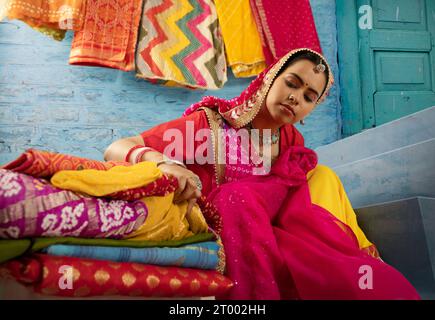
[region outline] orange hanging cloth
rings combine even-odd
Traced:
[[[75,33],[71,49],[69,63],[76,65],[100,66],[119,69],[125,71],[130,71],[134,69],[134,60],[138,30],[142,8],[143,0],[87,0],[86,13],[82,30]]]
[[[85,0],[41,0],[37,1],[33,0],[7,0],[3,9],[7,18],[10,20],[18,19],[24,22],[34,29],[40,32],[50,36],[56,40],[61,40],[65,37],[66,30],[79,30],[82,28],[85,14]]]

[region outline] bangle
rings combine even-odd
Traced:
[[[156,150],[150,147],[143,147],[143,149],[137,154],[135,158],[135,162],[134,163],[136,164],[140,162],[141,162],[143,156],[146,152],[151,151],[156,151]]]
[[[157,162],[156,165],[157,167],[162,164],[175,164],[183,167],[187,169],[187,168],[184,163],[180,162],[181,161],[174,160],[164,157],[164,159]]]
[[[129,150],[126,155],[124,159],[125,162],[130,162],[129,159],[133,151],[134,151],[145,146],[140,145],[137,145],[133,147],[129,149]]]

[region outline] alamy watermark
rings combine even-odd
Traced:
[[[372,30],[373,28],[373,8],[369,5],[362,5],[361,7],[360,5],[358,12],[361,16],[359,18],[358,25],[361,30]]]
[[[63,265],[59,267],[58,272],[58,273],[62,275],[60,276],[58,281],[58,285],[61,290],[72,289],[73,289],[73,284],[74,276],[73,267],[68,265]]]
[[[361,265],[359,269],[358,273],[363,275],[359,278],[359,288],[362,290],[372,290],[373,288],[373,270],[371,266],[367,265]]]
[[[243,128],[236,130],[231,128],[227,130],[221,129],[217,129],[217,134],[207,127],[195,131],[195,125],[193,121],[186,121],[185,126],[184,135],[182,130],[175,128],[168,129],[164,132],[163,141],[170,142],[165,148],[163,152],[166,157],[180,161],[185,160],[185,164],[236,164],[239,162],[242,164],[254,164],[253,175],[264,175],[270,173],[272,158],[272,147],[271,142],[272,136],[271,129],[263,129],[260,137],[260,130],[256,129],[247,129]],[[216,155],[213,147],[217,143],[218,154]],[[262,152],[259,151],[262,144]],[[244,152],[240,152],[243,147]],[[227,158],[227,149],[229,150]]]

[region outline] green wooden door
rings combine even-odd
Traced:
[[[345,33],[338,38],[354,48],[347,53],[347,63],[340,67],[348,70],[342,70],[344,81],[352,73],[352,82],[350,86],[355,96],[348,92],[343,108],[352,103],[351,112],[343,112],[349,119],[344,119],[345,135],[352,134],[393,120],[429,107],[435,105],[435,0],[338,0],[337,5],[344,4],[342,8],[337,7],[337,11],[339,22],[338,32]],[[348,27],[357,29],[349,35]],[[346,47],[345,43],[341,48],[341,56]],[[342,88],[346,91],[346,83],[342,83]],[[356,13],[356,19],[348,18]],[[344,39],[349,36],[357,39]],[[352,53],[354,58],[348,58]],[[348,25],[353,22],[353,26]]]

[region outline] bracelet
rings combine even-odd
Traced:
[[[137,145],[133,147],[129,149],[129,150],[126,155],[124,159],[125,162],[130,162],[129,159],[131,155],[133,152],[134,151],[140,148],[145,147],[141,145]]]
[[[158,161],[156,164],[157,167],[162,164],[175,164],[187,169],[187,168],[184,163],[183,163],[179,161],[170,159],[164,156],[163,160]]]
[[[150,147],[143,147],[143,150],[142,150],[136,155],[134,164],[136,164],[140,162],[141,162],[143,156],[146,152],[151,151],[156,151],[156,150]]]

